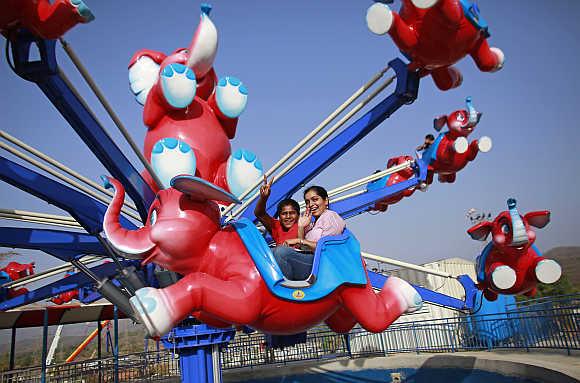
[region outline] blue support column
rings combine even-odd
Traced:
[[[217,383],[221,382],[221,370],[220,347],[232,340],[235,335],[235,329],[218,329],[202,324],[190,317],[184,321],[169,334],[161,339],[167,348],[176,349],[180,358],[180,366],[182,382],[187,383]]]

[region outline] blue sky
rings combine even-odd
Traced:
[[[580,88],[577,72],[580,63],[579,2],[558,0],[552,2],[483,0],[478,4],[491,29],[490,45],[501,47],[507,57],[504,70],[493,74],[479,72],[469,57],[458,64],[465,77],[462,87],[444,93],[436,89],[429,77],[421,81],[418,100],[392,116],[313,181],[330,189],[382,169],[389,157],[411,153],[427,133],[433,133],[432,118],[462,108],[467,95],[484,115],[472,137],[491,136],[494,146],[491,152],[481,155],[458,175],[455,184],[432,184],[427,193],[418,193],[376,216],[365,214],[347,221],[367,252],[417,263],[422,263],[450,257],[474,259],[483,246],[466,236],[468,208],[484,209],[494,214],[506,209],[506,198],[516,197],[520,212],[547,209],[552,211],[552,223],[537,233],[537,246],[542,250],[565,245],[580,245],[577,217],[580,211],[576,145]],[[218,75],[237,75],[250,89],[247,111],[241,117],[232,147],[256,151],[267,169],[390,60],[400,55],[389,37],[373,36],[365,26],[365,11],[372,1],[296,1],[280,2],[252,1],[213,1],[212,18],[220,33],[220,46],[215,65]],[[127,63],[136,50],[146,48],[170,52],[189,43],[199,18],[199,3],[194,1],[138,1],[119,2],[87,0],[97,20],[77,27],[65,35],[139,145],[143,143],[142,107],[135,102],[128,86]],[[0,65],[0,106],[2,129],[96,181],[105,170],[36,86],[15,76],[2,58]],[[127,154],[131,151],[61,50],[57,50],[60,65],[93,108],[102,123]],[[0,184],[1,207],[64,214],[58,210],[6,184]],[[40,269],[60,263],[46,254],[24,251],[22,261],[35,260]],[[7,220],[2,225],[15,225]]]

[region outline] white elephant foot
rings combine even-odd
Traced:
[[[479,151],[485,153],[489,152],[492,148],[492,142],[491,138],[487,136],[482,136],[478,141],[478,147]]]
[[[227,181],[230,192],[236,196],[239,196],[263,177],[263,168],[261,163],[253,152],[243,149],[238,149],[229,157],[227,165]]]
[[[159,337],[169,332],[173,326],[171,315],[167,299],[161,290],[149,287],[145,287],[136,291],[134,296],[130,299],[131,305],[140,318],[142,323],[146,328],[149,335],[154,338]]]
[[[438,3],[439,0],[411,0],[414,6],[421,9],[425,9],[433,7],[434,5]]]
[[[545,284],[550,284],[554,283],[560,279],[562,273],[561,266],[557,262],[553,260],[546,259],[539,261],[535,268],[535,274],[538,281]]]
[[[453,147],[456,153],[461,154],[465,153],[467,150],[469,145],[468,140],[464,137],[458,137],[455,141],[453,145]]]
[[[514,286],[516,281],[516,274],[514,270],[510,267],[506,265],[502,265],[495,268],[491,274],[492,284],[499,289],[504,290],[508,289]]]
[[[151,164],[153,169],[165,188],[171,187],[171,179],[178,175],[195,175],[196,169],[196,157],[194,152],[188,144],[174,138],[163,138],[156,143],[153,147],[151,155]]]
[[[163,68],[160,75],[161,86],[164,98],[173,108],[185,108],[194,100],[196,92],[197,86],[196,78],[194,72],[188,67],[182,64],[176,63],[172,63]]]
[[[394,18],[392,13],[388,5],[381,3],[375,3],[369,7],[366,14],[366,21],[368,29],[373,33],[379,35],[383,35],[389,32],[392,26]]]
[[[407,282],[397,277],[389,277],[387,281],[383,287],[383,289],[388,289],[394,293],[397,297],[400,303],[404,310],[404,313],[411,313],[416,311],[420,309],[423,305],[423,301],[421,297],[415,288]]]
[[[129,68],[129,81],[131,90],[139,104],[144,105],[148,95],[158,78],[159,64],[155,63],[150,57],[142,56]]]
[[[491,47],[490,50],[494,53],[497,58],[498,62],[496,66],[491,72],[495,72],[501,70],[503,67],[505,59],[505,55],[501,49],[495,47]]]
[[[218,82],[216,89],[216,100],[219,110],[226,116],[230,118],[238,118],[246,108],[248,91],[244,84],[239,79],[229,76],[231,77],[222,77]]]

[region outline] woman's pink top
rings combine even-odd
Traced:
[[[317,242],[322,237],[327,236],[338,235],[342,233],[346,226],[345,222],[339,214],[331,210],[325,210],[317,220],[305,228],[305,239],[310,241]]]

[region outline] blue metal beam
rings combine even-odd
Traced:
[[[143,222],[146,221],[148,209],[155,196],[153,192],[139,173],[115,144],[83,101],[74,91],[59,70],[55,53],[55,40],[42,40],[25,31],[21,30],[11,42],[14,61],[17,74],[25,79],[36,83],[109,172],[124,185],[128,194],[135,203]],[[30,61],[30,48],[33,43],[39,47],[40,61]]]
[[[270,215],[274,215],[278,203],[283,199],[293,194],[341,156],[387,118],[402,106],[413,102],[417,96],[419,81],[417,73],[409,72],[405,63],[398,58],[388,63],[394,70],[397,76],[397,84],[394,93],[389,96],[319,149],[306,158],[294,168],[272,185],[270,197],[267,204],[267,210]],[[257,201],[253,201],[244,212],[242,216],[251,220],[255,220],[253,213]]]
[[[471,310],[473,307],[473,300],[469,299],[465,301],[418,286],[414,285],[413,286],[419,293],[424,302],[428,302],[448,308],[460,310]],[[388,277],[384,275],[367,270],[370,282],[373,288],[380,289],[382,288]]]
[[[427,170],[427,166],[422,160],[418,159],[414,165],[416,176],[410,179],[388,186],[376,190],[368,191],[362,194],[336,202],[332,203],[332,210],[338,213],[345,219],[347,219],[367,211],[369,207],[378,201],[387,198],[416,185],[426,180]]]
[[[79,222],[88,233],[96,235],[102,231],[102,226],[103,218],[107,208],[105,205],[81,193],[59,183],[38,173],[0,156],[0,179],[22,190],[66,211]],[[120,221],[123,226],[129,229],[136,229],[135,225],[125,218],[121,216]]]
[[[61,293],[91,285],[95,283],[92,279],[81,273],[76,273],[67,277],[46,285],[22,295],[10,299],[0,303],[0,311],[12,309],[43,300],[48,299]],[[114,276],[118,271],[113,263],[105,263],[89,269],[101,279]],[[120,261],[126,266],[134,263],[134,261]]]
[[[87,234],[56,230],[6,227],[0,227],[0,246],[14,248],[39,250],[54,256],[64,261],[69,261],[79,256],[87,254],[102,255],[106,255],[105,251],[101,245],[95,237]]]

